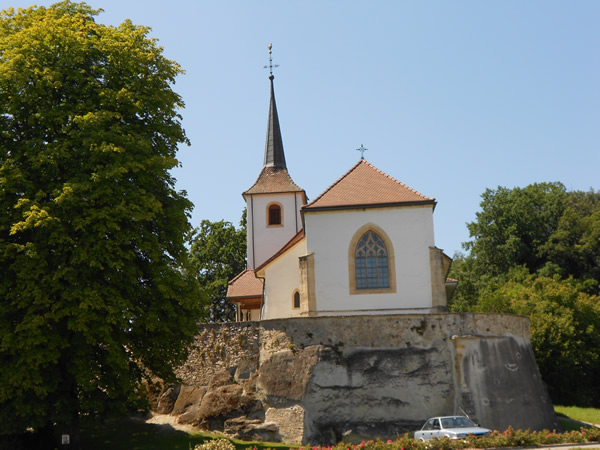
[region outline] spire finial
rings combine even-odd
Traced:
[[[368,150],[366,147],[365,149],[362,143],[361,146],[361,147],[355,150],[362,152],[361,153],[361,160],[365,159],[364,158],[364,152]]]
[[[264,68],[268,68],[270,73],[269,79],[273,80],[274,79],[273,72],[273,68],[279,67],[279,65],[273,65],[272,60],[272,44],[271,42],[268,46],[269,54],[269,66],[265,65]]]

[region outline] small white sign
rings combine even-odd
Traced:
[[[64,434],[62,435],[61,444],[64,445],[69,445],[70,443],[70,435],[66,434]]]

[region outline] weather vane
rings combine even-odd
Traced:
[[[270,77],[273,77],[273,70],[274,66],[276,68],[280,66],[278,65],[273,65],[272,60],[272,44],[271,42],[268,46],[269,52],[269,66],[265,65],[264,68],[268,68],[270,72]]]
[[[364,152],[368,150],[366,147],[365,149],[362,143],[361,146],[361,147],[355,150],[362,152],[361,153],[361,160],[364,159]]]

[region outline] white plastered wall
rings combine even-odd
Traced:
[[[253,269],[261,265],[283,247],[302,227],[302,222],[300,214],[300,208],[303,204],[303,197],[301,192],[295,193],[267,194],[256,194],[246,196],[247,208],[247,259],[249,268]],[[267,206],[274,202],[282,205],[282,226],[267,226]]]
[[[305,230],[307,238],[307,253],[314,253],[314,277],[317,315],[353,314],[378,314],[421,311],[432,306],[432,295],[429,247],[434,246],[433,213],[432,206],[418,206],[395,208],[372,208],[360,210],[342,210],[305,213]],[[348,260],[348,253],[351,240],[358,230],[371,222],[384,231],[392,242],[395,261],[396,293],[350,294],[350,280]]]
[[[306,254],[306,239],[303,239],[289,250],[267,266],[264,270],[265,283],[264,298],[264,307],[261,319],[269,319],[295,317],[299,317],[301,309],[293,309],[293,295],[295,291],[300,289],[299,257]]]

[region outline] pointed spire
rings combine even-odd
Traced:
[[[287,169],[286,164],[281,133],[277,111],[274,92],[274,86],[273,82],[274,78],[272,71],[273,66],[271,54],[272,44],[269,44],[269,65],[270,73],[269,77],[270,81],[270,102],[265,150],[264,163],[264,167],[273,167],[283,169]]]
[[[248,190],[243,193],[244,196],[256,194],[275,193],[301,192],[305,201],[305,193],[299,186],[295,184],[288,172],[286,164],[275,99],[273,81],[274,77],[272,72],[273,68],[278,66],[272,63],[271,51],[272,45],[269,45],[269,65],[264,67],[269,69],[270,73],[269,77],[271,90],[270,103],[264,159],[264,165],[256,181]]]

